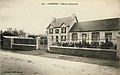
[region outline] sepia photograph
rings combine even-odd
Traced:
[[[120,75],[120,0],[0,0],[0,75]]]

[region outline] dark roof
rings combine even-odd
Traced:
[[[70,26],[71,23],[73,19],[72,20],[72,16],[70,17],[58,18],[55,19],[55,21],[51,22],[49,26],[46,28],[48,28],[52,25],[54,27],[60,27],[63,23],[67,25],[65,26]]]
[[[71,32],[80,32],[93,31],[106,31],[115,30],[119,30],[120,29],[120,25],[119,22],[120,22],[119,18],[113,18],[109,19],[106,19],[98,20],[83,22],[79,22],[74,24],[70,31]]]

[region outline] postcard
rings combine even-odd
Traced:
[[[0,0],[0,75],[119,75],[120,73],[120,0]]]

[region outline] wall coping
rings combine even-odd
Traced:
[[[109,49],[102,49],[90,48],[82,48],[72,47],[68,47],[56,46],[49,46],[51,47],[58,48],[71,49],[79,50],[83,49],[81,50],[85,50],[98,51],[106,51],[113,52],[117,52],[117,50]]]
[[[6,38],[13,39],[35,39],[31,37],[27,37],[15,36],[4,36],[4,38],[8,39]]]

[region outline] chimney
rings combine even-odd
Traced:
[[[72,14],[72,18],[73,20],[76,16],[76,14]]]
[[[55,22],[56,20],[56,18],[54,16],[52,19],[52,22]]]
[[[77,23],[78,21],[76,14],[72,14],[72,19],[76,19]]]

